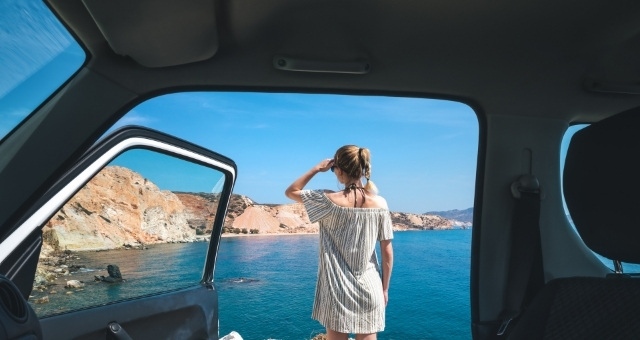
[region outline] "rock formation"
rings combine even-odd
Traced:
[[[395,212],[391,212],[391,214],[394,230],[436,230],[459,229],[470,228],[472,224],[448,219],[442,217],[438,215],[416,214]]]
[[[95,276],[95,280],[98,281],[109,283],[119,283],[124,281],[121,274],[119,267],[116,265],[111,265],[111,264],[107,266],[107,268],[108,276]]]
[[[208,241],[217,214],[220,200],[220,194],[202,193],[174,192],[160,190],[156,185],[131,170],[116,166],[110,166],[103,169],[64,205],[43,227],[43,243],[34,283],[34,291],[56,293],[49,285],[58,278],[79,270],[84,266],[74,264],[79,259],[74,251],[101,250],[120,248],[131,249],[143,249],[155,243]],[[299,203],[279,205],[257,203],[244,195],[232,194],[224,222],[223,235],[318,233],[318,223],[310,223],[303,205]],[[391,212],[394,230],[435,230],[472,227],[470,223],[447,219],[437,215]],[[124,281],[116,265],[111,265],[107,267],[110,276],[95,276],[97,281],[114,283]],[[68,295],[73,289],[81,290],[84,283],[68,281],[66,286]],[[48,303],[48,296],[33,302],[38,303]]]
[[[43,237],[45,242],[57,250],[93,250],[118,248],[128,245],[140,246],[145,244],[175,242],[189,242],[197,240],[196,234],[187,221],[190,216],[180,198],[170,191],[162,191],[154,184],[129,169],[116,166],[108,166],[100,172],[77,193],[48,221],[43,229]]]
[[[44,248],[53,251],[74,251],[122,248],[143,248],[147,245],[157,243],[203,241],[210,236],[220,200],[220,194],[176,192],[161,190],[153,183],[127,168],[111,166],[105,168],[89,182],[47,222],[43,230]],[[231,196],[222,234],[270,234],[315,233],[319,230],[316,223],[310,223],[303,205],[298,203],[280,205],[258,204],[245,196],[235,194]],[[470,223],[464,223],[434,215],[391,212],[395,230],[432,230],[470,227]]]

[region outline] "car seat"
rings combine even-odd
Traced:
[[[640,155],[640,139],[637,132],[640,127],[640,108],[629,110],[588,126],[576,133],[571,140],[565,163],[563,188],[567,206],[577,231],[587,246],[596,253],[614,261],[616,270],[605,277],[573,277],[553,279],[547,283],[523,312],[518,322],[509,334],[508,339],[640,339],[640,279],[623,273],[621,263],[640,263],[640,227],[638,211],[640,211],[640,163],[635,157]]]

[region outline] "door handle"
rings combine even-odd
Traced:
[[[106,339],[109,340],[132,340],[132,339],[126,331],[116,322],[112,322],[108,324],[107,331],[107,335]]]

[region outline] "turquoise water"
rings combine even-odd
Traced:
[[[220,317],[220,336],[236,330],[245,340],[264,339],[278,339],[307,340],[325,331],[318,322],[310,318],[313,301],[317,263],[317,235],[297,235],[293,236],[266,236],[227,238],[222,240],[215,276],[219,295]],[[392,277],[389,304],[387,310],[386,330],[378,335],[378,339],[470,339],[469,276],[471,230],[450,230],[446,231],[422,231],[396,232],[393,243],[395,262]]]
[[[231,237],[222,239],[215,274],[215,286],[219,293],[220,337],[236,330],[245,340],[308,340],[318,333],[324,333],[324,328],[311,317],[317,267],[317,235]],[[378,339],[412,340],[417,339],[470,339],[469,282],[471,230],[451,230],[447,231],[418,231],[396,232],[393,244],[395,258],[387,311],[386,330],[378,335]],[[61,278],[56,294],[33,291],[33,300],[48,294],[50,303],[32,305],[40,317],[79,308],[170,289],[191,286],[200,280],[207,243],[187,243],[155,245],[146,250],[120,250],[78,253],[78,262],[86,266],[82,271]],[[107,275],[105,268],[109,264],[117,264],[126,282],[115,285],[94,282],[94,275]],[[86,282],[86,288],[71,293],[62,287],[69,278]]]

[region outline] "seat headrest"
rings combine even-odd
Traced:
[[[640,108],[634,108],[590,125],[574,134],[569,146],[566,157],[563,178],[564,195],[569,212],[577,230],[587,246],[595,252],[609,259],[632,263],[640,263],[640,197]]]

